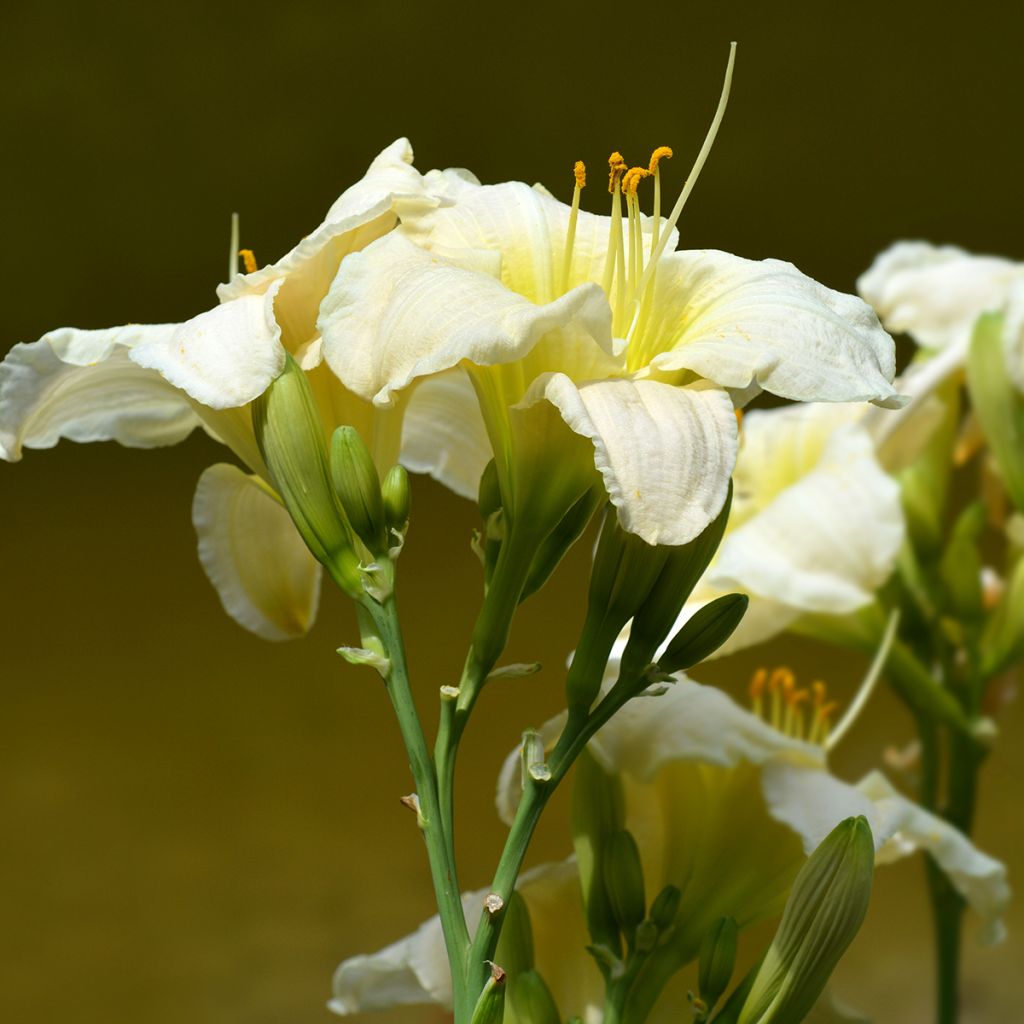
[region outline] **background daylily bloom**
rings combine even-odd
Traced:
[[[720,916],[733,916],[742,927],[780,912],[801,862],[841,820],[861,814],[869,821],[876,845],[876,863],[887,863],[918,850],[928,850],[983,921],[985,939],[997,939],[1009,893],[1004,866],[976,849],[961,833],[901,795],[876,771],[854,786],[829,774],[824,753],[795,715],[788,717],[788,733],[740,707],[719,690],[682,679],[661,696],[635,698],[599,732],[588,748],[601,766],[624,783],[626,825],[639,844],[648,893],[670,884],[683,890],[673,938],[660,954],[665,981],[677,968],[695,958],[707,928]],[[587,1021],[600,1022],[604,985],[587,951],[578,880],[570,862],[538,868],[524,876],[520,887],[538,937],[536,962],[564,1014],[581,1013]],[[336,972],[332,1008],[344,1015],[403,1002],[449,1002],[450,990],[439,924],[431,920],[411,936],[375,954],[346,960]],[[496,799],[501,817],[510,822],[518,799],[522,757],[517,749],[506,759]],[[565,719],[560,715],[539,730],[544,741],[553,744]],[[652,1022],[679,1020],[680,1006],[657,1007]],[[469,922],[476,921],[485,892],[466,896]]]
[[[320,303],[343,258],[394,228],[401,212],[438,205],[449,186],[449,176],[438,171],[424,176],[413,168],[410,144],[402,138],[374,159],[363,179],[340,196],[321,225],[280,261],[249,274],[239,275],[218,290],[222,304],[181,324],[131,325],[100,330],[59,329],[32,343],[15,345],[0,366],[0,457],[10,462],[21,459],[23,448],[52,448],[62,437],[77,441],[115,440],[127,446],[147,448],[175,444],[198,426],[232,450],[250,472],[226,463],[210,467],[200,478],[192,508],[201,561],[230,616],[265,639],[281,640],[305,633],[316,615],[321,569],[300,540],[274,491],[254,437],[249,406],[280,373],[290,352],[307,373],[323,418],[325,437],[340,423],[357,426],[384,472],[399,458],[403,410],[377,410],[343,387],[322,360],[316,322]],[[432,443],[429,431],[437,418],[413,415],[416,449]]]
[[[1008,369],[1019,390],[1024,391],[1024,264],[1000,257],[974,255],[954,246],[937,246],[924,242],[898,242],[878,255],[870,268],[858,279],[859,294],[874,307],[890,331],[909,333],[921,347],[933,350],[951,350],[950,367],[962,366],[974,326],[981,315],[988,312],[1005,312],[1004,344]]]
[[[766,390],[796,400],[895,402],[893,343],[865,303],[821,286],[788,264],[772,260],[756,262],[714,251],[674,251],[676,238],[669,222],[640,215],[636,201],[627,196],[630,218],[594,216],[560,203],[544,190],[515,182],[482,187],[465,178],[450,191],[451,204],[404,215],[401,227],[344,262],[322,307],[319,323],[327,360],[349,389],[385,408],[416,380],[462,366],[475,387],[509,516],[525,519],[540,493],[561,511],[596,479],[596,468],[625,528],[650,543],[683,544],[701,532],[721,508],[737,447],[731,390]],[[464,459],[461,450],[438,453],[450,467]],[[466,427],[472,453],[481,443]]]

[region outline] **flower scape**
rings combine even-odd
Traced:
[[[264,267],[232,237],[230,272],[215,306],[179,323],[57,330],[12,349],[0,367],[0,457],[11,463],[63,439],[151,448],[179,443],[198,428],[224,446],[224,459],[201,473],[191,508],[201,564],[230,617],[269,642],[302,637],[315,621],[324,574],[354,602],[361,638],[338,653],[381,676],[408,754],[414,788],[409,796],[430,865],[437,915],[385,949],[344,959],[334,977],[330,1009],[343,1016],[407,1004],[440,1004],[458,1024],[636,1024],[687,1020],[771,1024],[862,1019],[842,1008],[828,981],[867,913],[875,867],[918,853],[925,861],[938,938],[936,1020],[958,1020],[959,935],[968,914],[981,941],[998,942],[1010,895],[1004,866],[971,841],[979,776],[997,735],[986,695],[1024,656],[1024,272],[1020,263],[917,243],[897,243],[860,278],[860,297],[828,289],[789,263],[679,247],[681,218],[723,121],[733,78],[734,47],[711,128],[672,206],[663,192],[674,150],[661,145],[635,166],[615,151],[597,173],[577,161],[567,203],[539,184],[483,184],[466,169],[417,171],[406,139],[390,144],[292,251]],[[530,674],[536,666],[499,666],[519,604],[543,587],[575,543],[593,544],[582,631],[566,638],[565,712],[543,724],[522,721],[523,741],[500,768],[496,802],[508,839],[486,886],[464,890],[454,849],[459,744],[488,681]],[[429,743],[413,696],[396,596],[400,555],[412,525],[409,472],[428,474],[478,507],[482,599],[457,684],[438,686],[439,728]],[[835,658],[863,658],[865,680],[844,710],[817,680],[803,687],[787,668],[758,670],[748,685],[750,710],[701,677],[704,664],[768,642],[796,643],[807,636]],[[880,769],[853,783],[832,773],[829,756],[883,684],[905,704],[920,727],[916,777],[889,779]],[[567,777],[573,812],[563,860],[522,870],[531,839],[551,795]],[[911,334],[917,350],[899,378],[890,329]],[[751,926],[776,922],[766,945]],[[582,208],[595,192],[603,214]]]

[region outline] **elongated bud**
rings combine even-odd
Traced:
[[[645,917],[646,905],[643,871],[638,848],[634,838],[628,830],[620,829],[609,837],[607,853],[604,860],[605,884],[614,916],[622,931],[629,937]]]
[[[601,491],[595,487],[584,493],[569,509],[554,529],[539,546],[534,556],[521,598],[523,600],[535,593],[546,583],[565,555],[583,533],[602,499]]]
[[[987,314],[979,318],[973,333],[966,365],[968,386],[974,412],[980,423],[1007,490],[1018,511],[1024,511],[1024,446],[1021,441],[1024,436],[1024,396],[1017,389],[1007,364],[1004,335],[1006,320],[1002,314]]]
[[[352,535],[331,481],[322,423],[305,374],[291,357],[287,355],[284,371],[252,404],[252,421],[257,442],[274,484],[303,539],[315,557],[330,570],[338,583],[354,597],[362,592]]]
[[[749,604],[749,596],[742,594],[729,594],[715,599],[699,609],[680,629],[672,639],[658,661],[660,668],[668,674],[688,669],[704,660],[725,643],[739,624]]]
[[[737,953],[738,929],[736,921],[731,917],[722,917],[714,922],[704,938],[700,952],[699,971],[699,995],[710,1010],[715,1006],[728,987],[732,977]]]
[[[738,1019],[738,1024],[799,1024],[813,1006],[847,947],[858,931],[868,908],[873,878],[874,848],[870,827],[863,817],[849,818],[837,825],[808,859],[797,876],[778,928],[758,971]]]
[[[681,902],[682,894],[680,889],[673,885],[667,885],[659,893],[653,902],[650,909],[650,918],[659,929],[663,931],[673,926],[677,916]]]
[[[621,781],[605,772],[586,749],[577,760],[574,771],[571,818],[574,848],[576,856],[588,929],[595,944],[606,947],[617,957],[620,952],[620,935],[604,880],[604,863],[610,836],[624,826],[624,798]]]
[[[491,973],[479,997],[471,1019],[471,1024],[503,1024],[507,976],[505,971],[496,965],[492,964]]]
[[[1013,662],[1024,656],[1024,558],[1020,558],[1014,567],[1006,586],[985,626],[980,645],[982,653],[982,676],[987,679],[997,674]]]
[[[502,500],[498,474],[495,460],[491,459],[487,464],[481,476],[478,491],[478,500],[481,516],[485,521],[502,507]]]
[[[507,904],[496,956],[512,976],[516,976],[534,967],[534,951],[532,925],[526,902],[518,891],[514,890]]]
[[[976,502],[966,508],[958,518],[940,562],[940,572],[949,608],[960,619],[972,622],[983,617],[982,563],[978,540],[985,524],[985,508],[983,503]]]
[[[387,474],[381,487],[385,519],[388,530],[392,530],[403,535],[408,527],[411,505],[411,487],[407,471],[403,466],[395,464]]]
[[[674,627],[684,604],[710,563],[722,539],[731,507],[732,487],[730,482],[727,498],[718,516],[700,535],[688,544],[670,549],[663,569],[642,607],[634,617],[630,630],[630,638],[623,653],[622,663],[625,671],[633,673],[653,661],[656,651]]]
[[[533,968],[513,977],[510,982],[508,997],[517,1020],[531,1024],[561,1024],[562,1019],[550,990],[540,974]]]
[[[354,427],[346,425],[336,428],[331,442],[330,465],[333,484],[343,507],[354,530],[372,552],[378,553],[386,547],[384,510],[379,475],[364,441]]]

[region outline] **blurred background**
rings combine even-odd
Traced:
[[[8,5],[0,41],[0,102],[3,316],[0,350],[57,326],[182,320],[208,307],[225,270],[230,212],[242,213],[242,241],[265,263],[289,250],[385,144],[410,135],[420,167],[468,165],[485,181],[536,179],[568,198],[574,159],[600,164],[614,147],[638,161],[661,143],[676,147],[666,187],[678,187],[716,104],[730,38],[741,43],[727,122],[683,222],[683,245],[788,259],[830,286],[848,290],[876,252],[897,238],[924,238],[1022,258],[1020,8],[979,0],[949,15],[934,4],[495,4],[452,2],[133,3],[37,2]],[[377,678],[341,664],[333,650],[357,635],[345,602],[327,592],[317,627],[305,642],[267,646],[226,619],[196,560],[189,508],[197,475],[222,453],[199,434],[175,449],[147,452],[66,443],[1,469],[0,758],[0,1016],[12,1022],[326,1024],[331,970],[341,958],[402,936],[431,911],[424,852],[413,822],[397,801],[410,785],[398,736]],[[489,691],[466,741],[459,843],[467,885],[484,885],[504,835],[491,806],[497,767],[522,730],[559,709],[562,665],[580,621],[586,550],[580,545],[547,591],[524,606],[508,659],[543,661],[545,672]],[[401,564],[401,591],[418,689],[430,719],[437,686],[458,673],[481,583],[468,543],[474,510],[429,481],[416,482],[412,535]],[[839,973],[838,992],[885,1024],[931,1019],[930,930],[920,862],[880,871],[870,918]],[[1024,865],[1018,793],[1024,773],[1020,705],[1002,719],[1003,740],[984,777],[978,842],[1019,874]],[[966,1022],[1018,1021],[1024,1002],[1024,911],[1015,905],[1009,942],[989,951],[967,942]],[[912,723],[883,692],[834,760],[838,773],[854,780],[912,735]],[[848,696],[863,665],[808,644],[786,645],[703,673],[739,691],[756,661],[786,659]],[[569,850],[564,798],[547,815],[532,860],[561,857]],[[383,1023],[436,1021],[438,1015],[413,1010],[376,1017]],[[600,188],[584,199],[604,210]]]

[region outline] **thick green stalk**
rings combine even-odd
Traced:
[[[433,886],[452,973],[453,995],[457,1021],[469,1020],[478,992],[470,998],[466,990],[464,966],[469,945],[469,936],[461,901],[461,896],[446,830],[447,821],[442,813],[438,796],[437,780],[411,690],[402,635],[395,601],[391,596],[381,605],[368,603],[368,611],[390,660],[390,669],[386,681],[386,688],[397,718],[415,783],[421,819],[421,828],[427,849]]]
[[[633,682],[620,679],[616,685],[589,715],[581,709],[571,709],[565,727],[549,760],[550,778],[540,782],[526,775],[524,790],[489,890],[500,899],[502,907],[507,906],[523,863],[527,849],[544,807],[590,739],[636,692]],[[485,910],[470,948],[467,965],[469,992],[478,994],[485,984],[489,969],[488,962],[494,959],[503,920],[503,911],[493,914]]]

